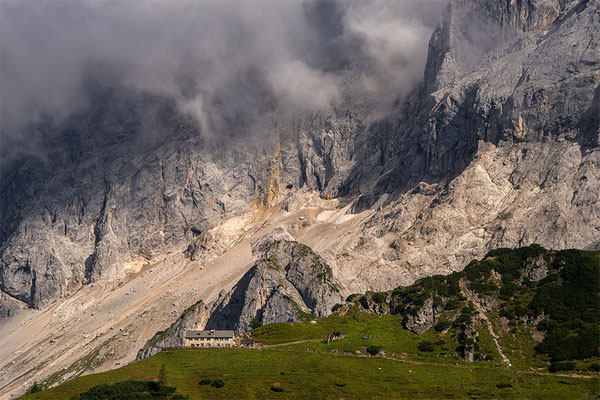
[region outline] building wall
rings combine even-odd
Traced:
[[[226,339],[207,338],[203,338],[191,339],[185,338],[185,346],[190,347],[232,347],[235,343],[233,338]]]

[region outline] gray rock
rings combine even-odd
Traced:
[[[424,275],[462,268],[467,261],[499,246],[512,247],[536,242],[551,248],[598,246],[600,239],[600,112],[600,25],[597,20],[600,5],[597,1],[541,0],[502,2],[491,0],[453,0],[431,38],[423,81],[389,118],[368,122],[371,101],[352,89],[357,73],[352,64],[341,77],[345,93],[334,111],[295,116],[291,121],[281,115],[264,124],[263,140],[247,141],[226,133],[219,137],[208,137],[194,121],[178,112],[174,100],[111,84],[86,81],[89,105],[58,126],[47,120],[35,128],[44,133],[45,158],[25,158],[3,173],[0,189],[0,309],[18,311],[22,306],[42,308],[95,280],[120,280],[126,276],[125,265],[131,261],[149,261],[183,243],[188,243],[187,257],[197,260],[211,240],[201,235],[219,222],[260,205],[273,204],[283,192],[288,197],[287,210],[298,206],[294,194],[316,189],[323,197],[346,196],[357,198],[352,211],[370,209],[384,193],[390,194],[382,210],[372,217],[349,248],[329,250],[353,254],[354,262],[341,266],[360,278],[351,283],[362,291],[392,287]],[[357,274],[364,265],[378,265],[377,274]]]
[[[293,241],[274,241],[264,250],[260,259],[240,280],[229,294],[217,304],[215,310],[206,324],[206,329],[232,329],[238,334],[250,331],[252,320],[256,318],[263,324],[279,322],[291,322],[329,315],[333,306],[341,301],[340,288],[332,275],[331,269],[324,260],[307,246]],[[264,244],[273,237],[269,237],[259,242]]]
[[[156,333],[139,351],[136,358],[138,360],[149,357],[159,352],[162,347],[178,347],[184,345],[185,341],[185,334],[187,330],[194,330],[203,329],[210,315],[210,310],[208,306],[200,301],[185,310],[183,314],[166,330]]]
[[[430,297],[425,301],[423,305],[419,307],[409,306],[404,311],[404,327],[408,330],[418,334],[423,334],[433,326],[437,321],[437,317],[441,314],[442,308],[439,306],[434,304],[433,298]]]
[[[294,241],[294,239],[284,228],[280,227],[275,229],[271,232],[263,236],[252,244],[251,248],[253,256],[259,257],[263,255],[273,243],[280,241]]]
[[[524,273],[531,281],[538,281],[546,277],[548,272],[548,267],[546,261],[540,256],[536,261],[526,266]]]

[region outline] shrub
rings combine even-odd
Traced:
[[[222,379],[218,378],[213,380],[211,385],[216,388],[220,388],[224,386],[225,384],[225,383]]]
[[[433,352],[434,350],[434,345],[432,342],[428,341],[422,341],[417,345],[417,349],[420,351],[425,352]]]
[[[148,399],[152,398],[166,400],[182,400],[189,399],[189,397],[183,396],[175,392],[176,388],[163,385],[159,382],[151,381],[130,381],[132,380],[110,384],[104,384],[98,385],[83,393],[72,397],[71,400],[94,400],[117,399]]]
[[[555,362],[557,363],[552,363],[549,368],[549,372],[567,371],[571,371],[575,369],[576,365],[574,362]]]
[[[373,301],[374,301],[379,304],[381,304],[385,302],[387,295],[386,297],[386,293],[382,292],[374,292],[372,296]]]
[[[495,385],[497,386],[495,387],[500,388],[511,388],[513,384],[505,382],[502,382]]]
[[[376,345],[369,345],[366,349],[367,353],[368,353],[373,356],[374,356],[378,354],[382,348],[382,346]]]
[[[451,323],[449,321],[443,320],[435,324],[434,327],[433,327],[436,332],[441,332],[447,329],[451,326]]]
[[[199,381],[199,385],[209,385],[213,382],[209,379],[205,378]]]
[[[347,295],[346,302],[350,302],[355,301],[359,296],[360,298],[360,294],[352,294],[348,296]]]
[[[600,363],[593,363],[589,366],[589,370],[594,371],[600,371]]]
[[[444,308],[447,310],[452,310],[457,309],[460,305],[460,301],[457,299],[451,299],[446,303]]]
[[[341,308],[343,304],[337,303],[332,307],[331,311],[334,312]]]
[[[250,325],[251,329],[256,329],[262,326],[262,322],[256,317],[255,317],[251,320]]]
[[[285,390],[279,386],[271,386],[271,390],[274,392],[282,392]]]
[[[43,390],[41,385],[39,385],[35,380],[32,386],[26,393],[27,394],[32,394],[40,392]]]

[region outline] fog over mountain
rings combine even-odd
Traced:
[[[84,108],[89,99],[87,88],[92,82],[113,85],[119,84],[175,99],[179,112],[195,117],[205,135],[222,135],[237,131],[250,131],[257,122],[272,118],[273,113],[296,113],[330,108],[340,97],[344,69],[359,71],[353,78],[355,89],[377,100],[379,113],[408,92],[422,77],[429,37],[447,1],[375,1],[258,1],[221,1],[134,2],[4,1],[0,4],[0,53],[2,158],[3,164],[23,153],[38,151],[41,139],[35,124],[41,120],[58,124],[68,115]]]

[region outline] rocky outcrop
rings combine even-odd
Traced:
[[[253,249],[264,248],[259,261],[250,269],[225,298],[219,301],[206,325],[207,329],[232,329],[238,334],[248,332],[254,323],[266,324],[278,322],[291,322],[329,315],[333,306],[341,301],[340,288],[332,275],[332,271],[323,258],[312,251],[308,246],[295,242],[283,240],[271,241],[274,237],[269,237],[260,240]]]
[[[373,139],[351,175],[352,181],[362,181],[364,190],[354,207],[355,212],[367,209],[386,193],[391,195],[383,210],[372,218],[347,250],[352,259],[344,266],[352,277],[359,273],[357,265],[370,265],[382,274],[396,278],[388,287],[380,280],[376,289],[389,289],[399,284],[409,284],[419,277],[463,268],[467,262],[493,248],[520,246],[536,243],[552,248],[593,248],[600,238],[600,149],[599,145],[600,69],[596,60],[600,52],[598,14],[600,5],[596,1],[543,1],[503,2],[483,1],[452,1],[431,39],[424,83],[398,112],[398,120],[372,127]],[[375,288],[360,283],[344,282],[356,292]],[[393,137],[382,133],[389,130],[396,132]]]
[[[535,282],[539,281],[547,276],[548,272],[548,264],[543,257],[539,257],[538,259],[534,261],[527,265],[524,271],[524,275],[530,280]]]
[[[437,317],[441,314],[442,308],[440,305],[435,304],[433,298],[431,297],[426,299],[423,305],[418,307],[416,306],[410,306],[406,308],[404,312],[405,314],[404,324],[406,329],[417,334],[422,334],[429,330],[437,321]]]
[[[293,322],[328,316],[335,304],[341,303],[340,288],[325,260],[315,253],[309,247],[285,238],[292,238],[288,232],[279,228],[255,242],[252,247],[258,261],[237,283],[229,293],[221,292],[217,300],[207,306],[201,301],[187,309],[169,328],[154,335],[138,353],[137,359],[148,357],[159,351],[160,347],[169,346],[175,347],[184,345],[185,330],[220,329],[232,329],[238,335],[248,332],[255,326],[279,322]]]
[[[136,358],[138,360],[149,357],[159,352],[162,347],[178,347],[184,345],[185,341],[185,334],[187,330],[193,330],[202,329],[206,322],[210,316],[210,307],[200,301],[185,310],[183,314],[169,327],[165,330],[156,333],[139,351]]]

